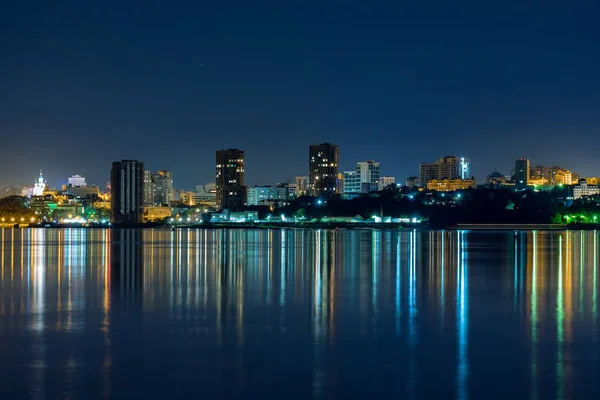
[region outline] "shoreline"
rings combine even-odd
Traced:
[[[168,230],[191,229],[243,229],[308,229],[347,230],[419,230],[428,231],[439,230],[458,231],[462,230],[473,231],[533,231],[538,230],[547,231],[570,230],[600,230],[600,224],[478,224],[462,224],[443,226],[409,224],[395,223],[277,223],[266,223],[262,224],[246,223],[205,223],[201,224],[180,225],[176,226],[170,225],[147,224],[125,225],[84,225],[62,224],[40,225],[20,225],[2,224],[0,228],[8,228],[63,229],[67,228],[88,229],[151,229]]]

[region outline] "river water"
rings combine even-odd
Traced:
[[[2,229],[0,235],[0,398],[79,399],[109,398],[294,399],[392,399],[489,399],[599,398],[600,352],[598,305],[598,233],[594,231],[507,231],[265,230],[184,230]]]

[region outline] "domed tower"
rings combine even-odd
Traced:
[[[41,170],[40,173],[39,177],[35,183],[34,185],[33,194],[35,196],[42,196],[46,186],[46,182],[43,177],[42,172]]]

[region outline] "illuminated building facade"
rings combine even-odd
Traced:
[[[572,200],[576,200],[581,198],[600,194],[600,187],[597,185],[589,185],[585,179],[580,179],[576,185],[572,185],[570,189],[572,193]]]
[[[40,171],[40,174],[37,180],[34,184],[34,186],[32,194],[34,196],[42,196],[46,187],[46,182],[44,178],[43,179],[42,171]]]
[[[461,179],[461,170],[460,159],[455,156],[446,156],[432,163],[422,163],[420,166],[420,184],[425,187],[427,187],[428,182],[432,180],[442,180],[447,179],[452,180]],[[470,173],[468,161],[466,159],[466,171]]]
[[[143,194],[144,184],[143,180],[144,170],[144,163],[136,160],[122,160],[113,162],[111,172],[111,221],[114,223],[139,223],[142,221],[143,207]]]
[[[324,143],[317,145],[311,145],[309,148],[309,191],[311,195],[318,197],[324,196],[327,197],[337,193],[337,185],[338,165],[339,149],[337,145],[328,143]]]
[[[244,151],[237,149],[224,149],[216,152],[216,205],[218,209],[230,209],[237,210],[242,208],[246,200],[246,188],[244,185],[244,160],[245,156]]]
[[[86,185],[86,183],[85,178],[79,175],[74,175],[68,178],[68,185],[70,185],[74,187],[85,187]]]
[[[387,187],[391,185],[395,185],[395,177],[387,177],[383,176],[385,177],[380,177],[378,185],[378,189],[379,191],[383,190]]]
[[[475,188],[476,184],[474,179],[454,179],[452,180],[448,179],[436,180],[435,179],[429,181],[427,185],[427,189],[436,191],[445,192]]]
[[[471,178],[470,165],[470,160],[464,157],[460,157],[459,168],[459,178],[464,180],[469,179]]]

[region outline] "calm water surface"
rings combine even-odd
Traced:
[[[512,399],[599,398],[600,356],[598,305],[598,232],[517,232],[245,230],[164,230],[2,229],[0,241],[0,398],[81,399],[106,398],[343,399],[392,398],[465,399],[508,398]]]

